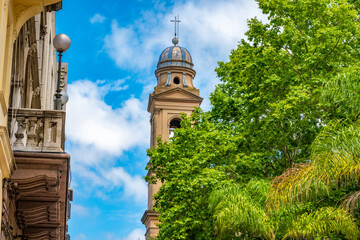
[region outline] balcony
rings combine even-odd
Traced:
[[[46,110],[34,109],[9,109],[9,131],[10,141],[13,151],[49,152],[64,152],[65,132],[65,111]]]

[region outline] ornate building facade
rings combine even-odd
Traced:
[[[169,140],[175,128],[180,128],[181,112],[189,115],[193,112],[195,107],[199,107],[203,99],[199,95],[199,90],[195,88],[193,83],[196,73],[193,66],[192,58],[188,50],[182,47],[178,46],[178,39],[175,37],[172,41],[174,45],[166,48],[161,54],[157,66],[155,73],[157,80],[157,84],[153,93],[149,95],[148,111],[150,112],[151,136],[150,143],[151,147],[156,147],[156,140],[159,135],[164,140]],[[161,188],[160,182],[155,185],[148,183],[148,204],[147,209],[141,219],[146,228],[146,240],[156,236],[159,230],[157,226],[159,213],[152,210],[154,203],[153,195]],[[149,172],[148,175],[156,174],[157,173]]]
[[[67,221],[70,216],[70,202],[72,198],[72,191],[69,187],[70,156],[64,152],[65,133],[65,110],[54,110],[53,98],[57,83],[57,75],[56,52],[52,43],[55,33],[55,11],[61,9],[62,5],[60,0],[0,0],[0,150],[1,204],[1,232],[0,239],[19,239],[56,240],[68,239],[67,230]],[[61,68],[62,73],[61,86],[66,90],[67,65],[63,64]]]

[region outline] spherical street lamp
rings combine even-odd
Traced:
[[[60,34],[56,35],[53,41],[53,44],[55,48],[58,52],[64,52],[69,48],[71,44],[71,40],[70,39],[66,34]]]
[[[64,105],[68,102],[69,98],[69,97],[66,91],[61,91],[61,101],[62,105]]]
[[[70,39],[67,35],[63,34],[60,34],[56,35],[53,41],[53,44],[55,48],[59,54],[58,73],[57,89],[56,90],[54,104],[55,110],[61,110],[62,101],[61,97],[62,97],[60,86],[61,72],[61,63],[62,53],[63,53],[69,48],[71,44],[71,40]]]

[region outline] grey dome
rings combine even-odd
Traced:
[[[169,66],[181,66],[191,68],[193,68],[193,65],[192,58],[188,50],[182,47],[178,46],[170,46],[172,47],[167,47],[161,54],[158,61],[157,68],[159,68]]]

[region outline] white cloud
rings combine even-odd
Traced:
[[[105,21],[105,17],[97,13],[89,20],[91,24],[98,23],[103,23]]]
[[[103,172],[104,181],[106,181],[107,186],[110,182],[114,186],[123,186],[124,190],[125,197],[132,197],[138,202],[145,202],[147,199],[147,187],[145,182],[142,178],[141,176],[132,176],[127,173],[122,167],[114,167],[112,168],[105,171],[107,172]]]
[[[96,193],[96,196],[104,200],[109,200],[107,194],[114,191],[120,194],[118,200],[122,200],[131,198],[135,202],[139,204],[146,205],[147,195],[147,185],[144,179],[139,175],[130,175],[123,167],[119,167],[112,166],[112,163],[107,163],[106,158],[102,157],[98,159],[100,163],[93,167],[81,164],[81,159],[83,160],[85,151],[82,158],[78,158],[76,154],[75,156],[70,148],[70,152],[73,160],[72,165],[73,172],[79,177],[87,183],[87,185],[82,187],[81,189],[77,187],[73,187],[75,192],[87,195]],[[88,209],[80,205],[75,204],[74,211],[79,215],[84,215],[87,213]]]
[[[92,146],[93,149],[90,148],[94,155],[99,151],[114,155],[121,155],[123,151],[136,146],[149,144],[149,133],[148,114],[146,110],[146,104],[133,97],[123,102],[121,108],[114,109],[109,105],[104,102],[104,96],[112,88],[102,82],[95,83],[88,80],[80,80],[68,85],[68,92],[70,99],[67,105],[67,136],[69,140],[83,146]],[[112,86],[120,89],[121,84],[116,83]]]
[[[89,210],[88,208],[83,206],[79,204],[72,203],[71,208],[72,213],[80,216],[88,216],[89,214]]]
[[[128,85],[124,85],[125,81],[129,79],[130,79],[130,77],[126,77],[126,78],[115,80],[117,81],[101,80],[97,80],[96,83],[99,88],[100,88],[100,92],[107,93],[111,91],[112,92],[116,91],[120,91],[128,89]]]
[[[146,75],[150,75],[152,70],[155,70],[156,64],[158,57],[163,49],[171,44],[171,39],[173,36],[173,24],[169,22],[171,21],[181,8],[180,18],[181,22],[180,24],[179,45],[185,47],[191,52],[197,73],[194,84],[200,91],[205,100],[203,108],[207,109],[209,105],[207,98],[210,92],[214,90],[214,86],[219,82],[214,71],[217,66],[217,61],[227,61],[231,49],[236,48],[238,41],[243,38],[247,28],[247,19],[257,16],[266,21],[266,18],[257,7],[257,5],[254,0],[232,1],[209,1],[201,0],[196,2],[188,0],[174,5],[172,9],[168,9],[165,13],[156,10],[144,12],[141,17],[131,25],[126,27],[119,25],[117,21],[112,21],[112,32],[105,39],[104,47],[109,55],[119,67],[145,73]],[[154,87],[156,83],[155,79],[147,78],[143,78],[151,81]],[[149,82],[144,82],[144,84],[149,84]]]
[[[122,239],[125,240],[145,240],[144,233],[145,235],[145,231],[142,229],[135,229],[126,237]]]
[[[116,63],[119,67],[128,69],[137,68],[140,70],[149,67],[153,60],[152,49],[151,43],[146,41],[146,39],[140,39],[136,32],[138,30],[131,27],[127,28],[123,28],[119,26],[117,21],[113,20],[111,27],[112,31],[112,34],[105,37],[105,48],[110,56],[114,59]]]
[[[149,141],[149,129],[148,114],[146,110],[146,104],[138,99],[131,97],[123,102],[120,108],[113,108],[104,102],[104,98],[110,91],[121,91],[127,89],[126,78],[115,81],[99,80],[92,82],[88,80],[80,80],[68,85],[68,92],[70,97],[70,101],[67,105],[67,119],[66,130],[68,142],[67,149],[70,153],[72,157],[72,169],[80,179],[86,180],[89,185],[88,191],[94,191],[93,187],[97,187],[96,191],[100,194],[116,189],[121,189],[123,198],[133,198],[136,202],[145,203],[147,195],[147,189],[145,181],[138,175],[131,176],[124,168],[119,166],[115,167],[116,159],[123,154],[123,152],[139,146],[147,146]],[[79,205],[75,205],[74,211],[81,215],[86,213],[86,209]],[[85,189],[78,190],[82,191],[87,190]]]

